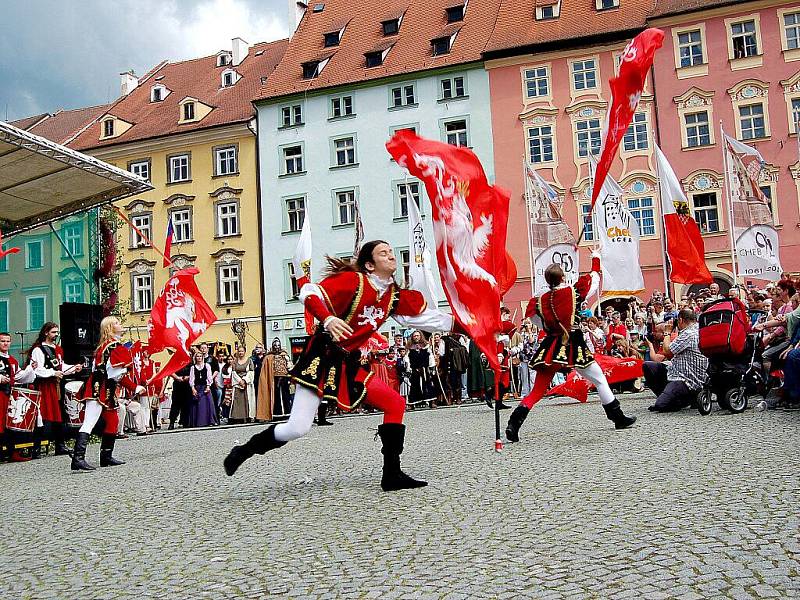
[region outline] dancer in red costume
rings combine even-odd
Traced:
[[[383,445],[384,464],[381,485],[384,491],[421,487],[428,484],[405,475],[400,466],[400,455],[403,450],[405,427],[403,421],[405,402],[402,396],[370,372],[361,361],[360,347],[392,316],[400,325],[431,331],[450,331],[454,323],[452,316],[427,306],[420,292],[399,288],[394,279],[397,263],[391,246],[386,242],[378,240],[363,244],[355,263],[329,258],[328,275],[318,285],[307,283],[301,290],[301,297],[306,307],[320,323],[291,372],[297,389],[289,420],[285,423],[270,426],[250,439],[246,444],[234,447],[224,461],[226,473],[232,476],[242,463],[257,453],[264,454],[308,433],[321,397],[334,401],[344,410],[351,410],[364,402],[384,412],[384,423],[377,429]]]
[[[117,391],[120,386],[133,395],[145,393],[145,387],[136,384],[132,367],[133,359],[130,349],[123,346],[120,340],[123,330],[121,323],[115,316],[104,317],[100,324],[100,340],[94,355],[91,373],[82,393],[85,404],[83,422],[77,437],[71,465],[71,470],[95,470],[94,466],[85,461],[85,455],[89,436],[102,419],[101,430],[100,467],[121,465],[126,463],[113,457],[113,453],[118,426],[118,408]]]
[[[6,332],[0,332],[0,442],[5,444],[11,462],[23,462],[31,459],[23,456],[20,452],[14,449],[15,443],[13,432],[6,429],[6,421],[13,389],[15,385],[32,383],[35,378],[35,370],[38,364],[34,361],[21,371],[18,362],[9,352],[11,341],[11,335]]]
[[[631,426],[636,421],[636,417],[627,417],[622,411],[619,403],[614,396],[601,369],[594,360],[578,324],[577,314],[584,299],[591,296],[599,285],[600,273],[600,258],[593,253],[591,272],[580,277],[574,287],[564,285],[564,272],[558,264],[552,264],[545,271],[544,276],[550,290],[529,301],[525,316],[540,320],[546,335],[530,363],[536,374],[532,390],[520,403],[510,416],[506,430],[508,442],[519,442],[519,431],[531,409],[543,396],[548,389],[553,377],[559,370],[574,368],[584,377],[596,386],[602,404],[608,419],[612,421],[617,429],[623,429]]]

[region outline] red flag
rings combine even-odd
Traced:
[[[655,51],[662,46],[665,32],[651,27],[638,35],[627,45],[623,53],[618,75],[609,81],[612,94],[612,103],[607,120],[607,127],[595,176],[591,200],[591,206],[593,207],[603,185],[619,146],[631,122],[643,91],[647,74],[652,65]]]
[[[635,358],[617,358],[601,354],[594,354],[595,360],[601,368],[609,384],[631,380],[642,376],[642,360]],[[592,384],[573,369],[567,377],[565,383],[553,387],[545,395],[550,396],[566,396],[574,398],[582,402],[587,402],[588,392],[593,388]]]
[[[3,239],[2,232],[0,232],[0,260],[1,260],[10,254],[15,254],[20,252],[20,248],[16,247],[12,247],[6,250],[2,250],[3,243]]]
[[[190,360],[192,343],[205,332],[208,327],[216,321],[216,316],[201,294],[193,278],[200,272],[194,267],[178,271],[167,281],[152,308],[148,325],[149,336],[148,345],[150,353],[156,353],[168,348],[176,351],[160,372],[153,376],[151,383],[160,380],[182,368]]]
[[[500,302],[504,287],[510,287],[513,262],[506,257],[506,237],[510,196],[507,192],[489,184],[479,160],[470,149],[421,138],[410,130],[400,130],[385,146],[399,165],[424,182],[432,205],[432,216],[437,258],[442,284],[455,318],[487,357],[494,371],[499,368],[496,353],[495,333],[500,330]]]
[[[171,266],[171,248],[174,234],[174,230],[172,216],[169,217],[168,225],[165,242],[165,249],[163,259],[163,267],[165,268]]]

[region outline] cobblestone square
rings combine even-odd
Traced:
[[[5,530],[0,542],[0,599],[289,598],[613,598],[791,598],[800,596],[800,522],[798,514],[800,414],[780,412],[699,415],[694,411],[657,416],[647,412],[649,397],[623,397],[624,406],[640,418],[633,430],[615,432],[598,404],[542,406],[534,410],[522,431],[522,442],[496,455],[492,450],[492,413],[483,405],[409,413],[404,467],[410,474],[430,480],[423,490],[386,494],[380,491],[380,444],[373,439],[379,416],[336,419],[334,428],[314,428],[309,436],[249,462],[232,479],[225,476],[220,463],[232,444],[260,430],[257,426],[148,436],[119,442],[116,454],[129,464],[88,473],[70,474],[68,458],[61,457],[23,464],[1,465],[0,505]],[[94,444],[87,455],[95,462],[98,447]]]

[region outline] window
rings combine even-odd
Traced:
[[[215,158],[215,175],[230,175],[238,173],[237,156],[237,150],[236,146],[228,146],[230,147],[219,148],[215,148],[214,152]]]
[[[192,240],[192,211],[188,208],[171,211],[171,216],[173,227],[173,242],[178,243],[187,242]]]
[[[293,262],[290,261],[286,263],[286,270],[288,277],[289,284],[288,288],[289,294],[288,299],[298,299],[300,292],[300,288],[295,274]]]
[[[394,108],[398,108],[406,106],[412,106],[416,104],[415,93],[415,88],[414,84],[405,84],[390,89],[390,107]]]
[[[649,146],[647,126],[647,117],[646,113],[635,113],[631,123],[623,138],[624,150],[629,152],[647,150]]]
[[[684,115],[685,120],[686,132],[687,146],[691,148],[711,145],[708,111],[703,111],[695,113],[688,113]]]
[[[168,167],[169,183],[189,181],[190,177],[190,154],[182,154],[168,157]]]
[[[453,23],[461,21],[464,19],[465,5],[461,4],[462,5],[453,6],[446,8],[447,22],[449,23]]]
[[[733,49],[733,58],[738,59],[757,55],[758,51],[755,21],[750,20],[731,24],[731,38]]]
[[[333,140],[334,152],[334,166],[339,167],[352,165],[356,164],[355,143],[354,137],[346,137],[337,139]]]
[[[8,272],[8,254],[1,259],[0,260],[0,273],[3,273]]]
[[[26,269],[40,269],[44,267],[44,254],[43,243],[40,239],[35,241],[30,241],[26,243]]]
[[[108,119],[103,122],[103,137],[114,137],[114,119]]]
[[[8,299],[0,299],[0,331],[7,332],[9,329],[9,303]]]
[[[190,121],[195,119],[195,102],[186,102],[183,106],[183,121]]]
[[[239,264],[232,264],[228,265],[220,265],[218,268],[218,277],[219,299],[220,304],[236,304],[242,302],[241,275]]]
[[[605,10],[617,7],[619,6],[619,0],[596,0],[596,6],[597,10]]]
[[[365,64],[367,68],[377,67],[383,64],[383,59],[384,55],[383,51],[372,51],[364,54],[365,58]]]
[[[537,6],[536,9],[536,20],[546,20],[555,19],[557,15],[556,10],[556,6],[552,4],[551,5]]]
[[[164,88],[161,86],[155,86],[151,88],[151,102],[161,102],[164,98]]]
[[[792,50],[800,48],[800,12],[799,12],[784,14],[783,17],[784,34],[786,43],[786,49]]]
[[[281,119],[282,127],[289,127],[298,126],[303,124],[302,106],[300,103],[295,105],[285,106],[281,108]]]
[[[400,249],[398,253],[398,257],[400,260],[400,264],[402,271],[403,276],[402,283],[403,286],[406,286],[410,284],[410,253],[409,249]]]
[[[581,204],[581,212],[583,224],[583,229],[585,232],[584,238],[586,241],[590,241],[594,240],[593,223],[591,212],[591,208],[589,204]]]
[[[152,239],[152,223],[150,214],[145,214],[143,215],[135,215],[131,218],[131,222],[135,228],[139,230],[143,236],[141,235],[132,227],[131,230],[131,248],[147,247],[149,242],[145,241],[145,235],[148,240]]]
[[[393,19],[385,21],[381,23],[384,36],[391,36],[397,34],[399,31],[399,26],[400,24],[399,19]]]
[[[447,143],[456,146],[468,146],[468,139],[467,122],[463,119],[446,122],[444,124],[445,135]]]
[[[450,50],[451,39],[448,35],[448,37],[444,37],[438,38],[431,40],[432,52],[433,56],[437,56],[449,54]]]
[[[418,134],[419,130],[419,124],[404,124],[396,126],[390,128],[390,138],[396,133],[400,131],[409,131]]]
[[[239,203],[234,201],[232,202],[221,202],[217,204],[217,236],[220,237],[234,236],[239,235],[240,231],[239,222]]]
[[[766,137],[766,131],[763,108],[761,103],[756,104],[740,106],[739,111],[741,132],[743,140],[757,139]]]
[[[773,224],[779,224],[778,220],[777,209],[777,204],[773,197],[773,189],[772,185],[762,185],[758,187],[764,195],[768,202],[769,209],[773,219]]]
[[[656,230],[653,203],[652,197],[644,197],[642,198],[628,198],[627,203],[628,209],[637,222],[641,236],[655,236]]]
[[[586,60],[572,62],[573,86],[576,91],[591,89],[597,88],[597,80],[596,63],[595,59],[588,59]]]
[[[31,296],[26,299],[27,309],[27,329],[30,331],[37,331],[44,325],[46,318],[45,308],[46,304],[46,296]]]
[[[716,193],[702,193],[700,194],[695,194],[692,199],[694,208],[694,218],[703,234],[719,232],[719,224],[717,200]]]
[[[283,164],[284,168],[283,173],[287,175],[303,173],[303,150],[302,146],[290,146],[282,149],[283,157]]]
[[[678,33],[678,43],[680,62],[681,67],[689,67],[704,64],[701,30],[694,30]]]
[[[526,98],[540,98],[549,96],[549,86],[548,67],[543,66],[524,70],[525,90]]]
[[[305,217],[305,199],[301,197],[297,198],[290,198],[286,200],[287,227],[288,232],[298,232],[302,230]]]
[[[601,144],[601,127],[599,119],[589,119],[587,120],[581,120],[576,122],[576,133],[578,153],[578,157],[586,157],[590,154],[595,155],[599,152]]]
[[[84,298],[83,289],[84,291],[83,280],[79,279],[69,280],[64,282],[64,291],[63,289],[64,302],[71,303],[78,303],[83,302]]]
[[[334,97],[330,99],[330,118],[333,119],[351,116],[354,114],[353,101],[353,97],[349,95],[346,96]]]
[[[321,61],[311,61],[302,63],[302,73],[303,79],[312,79],[318,77],[319,73],[321,70],[319,67]]]
[[[144,161],[139,161],[130,163],[128,170],[135,175],[136,175],[147,181],[150,181],[150,163],[149,159]]]
[[[153,298],[153,274],[150,272],[142,274],[134,274],[132,277],[132,312],[144,312],[152,310]]]
[[[234,73],[231,71],[229,71],[222,74],[222,87],[229,87],[233,86],[234,82]]]
[[[790,130],[793,125],[795,128],[795,133],[800,133],[800,130],[798,130],[797,125],[800,121],[800,98],[793,98],[791,101],[791,114],[792,122],[790,125]]]
[[[445,100],[457,98],[466,98],[466,93],[465,80],[463,76],[457,76],[450,78],[445,78],[440,80],[441,95],[441,99]]]
[[[347,225],[354,224],[356,219],[356,207],[355,190],[349,190],[339,191],[335,193],[335,203],[336,225]]]
[[[554,161],[553,142],[553,135],[552,126],[548,125],[546,126],[528,127],[527,131],[530,159],[531,163],[539,163]]]
[[[421,210],[420,189],[420,183],[416,181],[409,181],[396,184],[397,210],[397,214],[399,218],[407,218],[408,214],[409,200],[413,200]]]
[[[341,37],[341,30],[330,32],[324,34],[324,47],[334,47],[339,46]]]
[[[61,238],[64,245],[62,255],[66,256],[70,255],[74,257],[78,257],[83,255],[83,223],[70,223],[62,226],[61,231]]]
[[[225,53],[223,53],[217,56],[217,67],[227,66],[227,65],[231,64],[232,60],[232,55]]]

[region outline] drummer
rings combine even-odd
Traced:
[[[9,355],[9,351],[11,343],[11,335],[6,332],[0,332],[0,446],[6,446],[5,455],[13,462],[23,462],[31,459],[24,456],[14,447],[18,440],[17,432],[6,428],[6,421],[8,414],[11,395],[14,385],[32,383],[35,378],[35,370],[38,364],[33,362],[24,369],[20,370],[18,361],[13,357]]]

